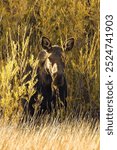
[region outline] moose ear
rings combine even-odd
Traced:
[[[52,51],[51,50],[51,43],[49,39],[45,37],[42,37],[41,42],[41,44],[43,48],[44,49],[48,52]]]
[[[73,48],[74,44],[74,38],[69,38],[65,43],[63,46],[63,47],[65,51],[69,51]]]

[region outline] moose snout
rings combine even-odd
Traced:
[[[64,83],[64,78],[63,74],[59,74],[55,75],[54,81],[54,85],[60,87],[58,86],[62,86]]]

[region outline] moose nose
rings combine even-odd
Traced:
[[[62,74],[58,74],[55,78],[55,82],[54,82],[56,86],[62,86],[64,81],[63,79],[64,79]]]

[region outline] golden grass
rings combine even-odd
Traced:
[[[40,127],[29,126],[31,127],[27,126],[17,127],[17,125],[10,124],[4,123],[4,125],[1,121],[0,126],[0,150],[99,150],[99,125],[97,122],[92,130],[91,126],[93,122],[91,122],[83,120],[78,120],[80,121],[65,121],[61,123],[58,123],[58,121],[54,121],[50,123],[45,123],[38,126]]]

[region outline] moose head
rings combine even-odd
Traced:
[[[69,38],[63,45],[63,47],[61,47],[57,45],[52,45],[51,41],[47,38],[46,37],[42,37],[41,43],[43,50],[41,53],[40,58],[41,56],[40,60],[42,60],[44,69],[45,69],[47,73],[51,76],[53,85],[57,87],[59,87],[63,86],[64,82],[65,72],[65,52],[71,51],[74,45],[74,38]]]

